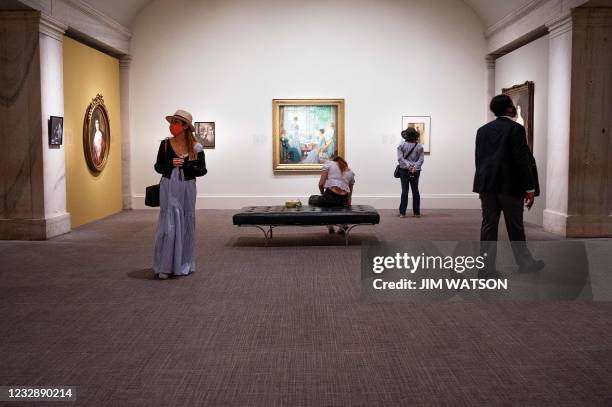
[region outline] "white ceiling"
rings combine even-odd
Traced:
[[[490,27],[507,15],[534,0],[455,0],[464,2],[473,9],[483,22],[485,27]],[[87,4],[109,16],[127,28],[131,28],[132,22],[137,15],[151,0],[84,0]]]

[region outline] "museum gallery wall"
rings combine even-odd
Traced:
[[[475,130],[486,121],[485,43],[482,24],[473,11],[462,2],[432,1],[383,1],[377,2],[337,0],[304,5],[296,1],[243,2],[239,1],[215,2],[178,0],[173,2],[153,1],[134,20],[131,48],[130,100],[131,168],[133,203],[135,208],[144,208],[144,189],[158,180],[153,165],[160,140],[169,134],[164,116],[180,108],[192,112],[195,121],[215,124],[214,148],[205,150],[209,174],[198,182],[198,208],[236,208],[244,205],[279,203],[289,198],[302,198],[316,192],[317,175],[273,171],[273,99],[344,99],[344,155],[356,174],[355,201],[390,208],[397,207],[399,184],[392,176],[404,117],[426,117],[431,119],[430,152],[426,157],[421,182],[423,205],[427,207],[478,208],[478,201],[471,192]],[[175,29],[166,21],[169,14],[181,16],[182,29]],[[175,63],[176,55],[184,56],[185,63]]]
[[[97,220],[122,210],[121,173],[121,141],[119,79],[119,65],[118,60],[71,39],[65,36],[63,45],[64,89],[64,145],[66,153],[66,173],[67,209],[71,216],[71,224],[73,228],[83,224]],[[90,145],[83,145],[89,139]]]

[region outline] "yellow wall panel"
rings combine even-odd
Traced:
[[[74,228],[122,211],[121,158],[120,86],[119,60],[64,36],[63,51],[64,89],[64,125],[66,166],[67,209],[71,216],[71,225]],[[98,93],[102,95],[109,114],[110,134],[110,150],[107,164],[101,173],[95,174],[90,171],[85,160],[83,145],[83,128],[86,110],[90,102]]]

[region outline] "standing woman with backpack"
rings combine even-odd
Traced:
[[[399,218],[405,218],[407,209],[409,189],[412,188],[413,202],[413,211],[414,217],[420,217],[420,195],[418,187],[421,169],[424,159],[424,149],[422,145],[418,143],[420,134],[414,127],[409,127],[400,133],[404,140],[397,148],[397,154],[399,166],[399,172],[401,184],[401,200],[399,210]]]
[[[195,138],[191,114],[183,110],[177,110],[174,115],[166,116],[172,137],[167,138],[161,142],[154,167],[157,173],[162,174],[160,185],[160,211],[157,229],[154,256],[154,271],[159,279],[166,279],[172,275],[188,275],[195,271],[194,249],[195,245],[195,204],[197,195],[195,178],[207,174],[203,147]]]

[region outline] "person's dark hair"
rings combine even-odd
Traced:
[[[332,160],[338,164],[338,166],[342,173],[349,169],[348,164],[343,158],[339,156],[335,156]]]
[[[401,132],[401,136],[408,142],[417,142],[419,139],[420,135],[419,131],[412,127],[408,127],[407,129]]]
[[[504,116],[508,114],[508,109],[515,107],[512,100],[508,95],[501,94],[496,96],[491,100],[489,108],[493,112],[496,117]]]

